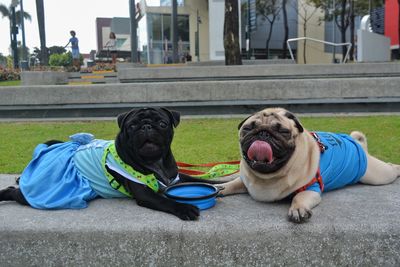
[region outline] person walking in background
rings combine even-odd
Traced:
[[[70,32],[71,38],[70,38],[68,43],[66,44],[64,48],[66,48],[70,43],[71,45],[71,49],[73,62],[73,66],[77,69],[78,72],[80,69],[80,54],[79,50],[78,39],[76,36],[76,32],[72,30]]]
[[[105,46],[108,50],[111,55],[112,60],[112,64],[115,65],[116,63],[117,54],[116,41],[116,36],[114,32],[110,32],[109,37],[109,39],[105,45]]]

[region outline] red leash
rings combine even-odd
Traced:
[[[177,162],[177,167],[178,165],[179,172],[189,175],[196,176],[205,176],[210,178],[218,176],[224,176],[229,175],[235,173],[239,171],[239,167],[240,161],[228,161],[224,162],[209,163],[201,164],[192,164],[181,162]],[[208,172],[196,170],[188,169],[186,168],[193,168],[195,167],[209,167],[211,168]]]

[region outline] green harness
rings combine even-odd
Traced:
[[[133,197],[131,193],[127,191],[125,187],[121,184],[107,171],[106,166],[106,159],[108,154],[110,153],[121,168],[122,167],[124,171],[137,179],[153,190],[155,192],[159,192],[159,186],[158,181],[154,175],[154,174],[145,175],[135,170],[129,165],[122,161],[122,160],[117,153],[114,142],[111,142],[104,151],[102,158],[102,166],[105,174],[108,179],[110,186],[114,189],[129,197]]]

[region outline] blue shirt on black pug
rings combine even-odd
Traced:
[[[357,183],[365,173],[367,168],[367,159],[366,154],[361,146],[351,136],[344,134],[340,134],[325,132],[315,132],[320,139],[320,142],[325,146],[325,150],[321,153],[320,160],[320,170],[324,187],[324,191],[329,191],[344,187],[344,186]],[[305,189],[321,193],[320,183],[316,182]]]
[[[27,201],[32,207],[40,209],[78,209],[87,207],[87,202],[99,196],[105,198],[109,198],[126,197],[127,196],[111,187],[104,170],[102,161],[115,171],[122,174],[126,178],[136,183],[145,184],[154,188],[159,186],[146,183],[128,173],[112,153],[107,153],[107,148],[115,142],[113,141],[94,139],[92,134],[80,133],[70,137],[70,141],[48,146],[44,144],[40,144],[34,149],[33,158],[21,175],[19,185],[22,192]],[[177,178],[173,183],[178,182]]]

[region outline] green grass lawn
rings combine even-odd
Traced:
[[[0,86],[18,86],[22,83],[21,82],[20,80],[15,80],[17,81],[0,81]]]
[[[79,132],[90,132],[100,139],[113,139],[118,131],[118,127],[114,121],[92,121],[88,122],[22,122],[0,123],[0,173],[20,173],[29,161],[34,147],[41,142],[52,139],[67,140],[69,135]],[[241,119],[183,119],[176,130],[172,147],[176,160],[191,163],[201,163],[234,160],[239,160],[239,152],[237,126]],[[325,117],[311,118],[307,117],[301,118],[303,125],[309,130],[316,130],[349,133],[353,130],[360,130],[367,135],[370,153],[386,161],[400,163],[400,116],[373,116],[369,117]]]

